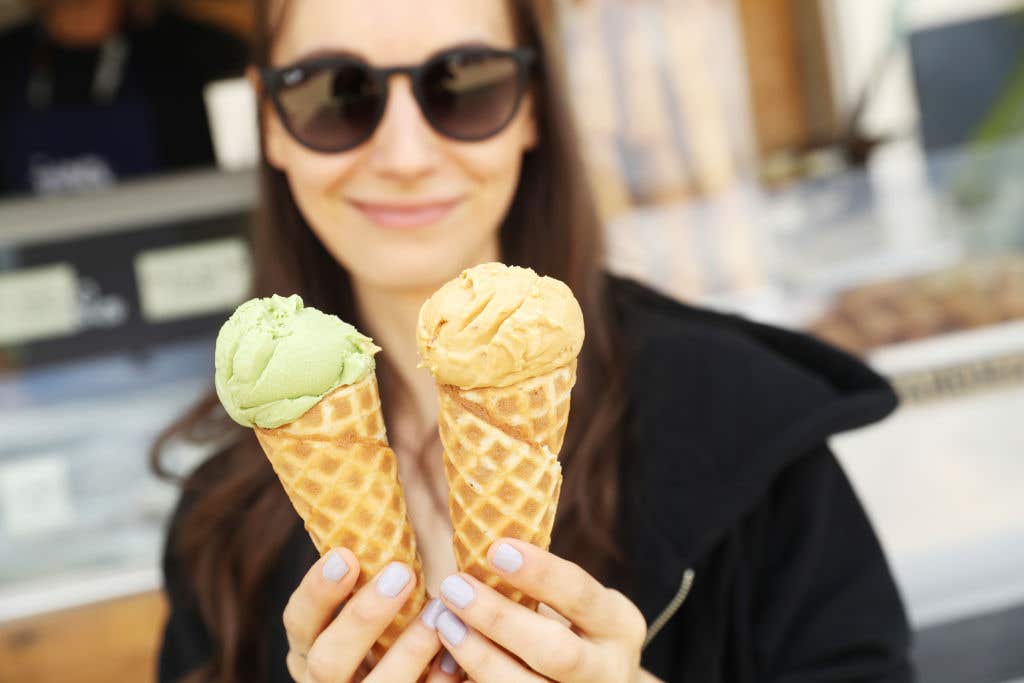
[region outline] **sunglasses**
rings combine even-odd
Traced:
[[[357,147],[372,136],[384,116],[388,97],[390,76],[397,74],[409,75],[415,98],[426,120],[439,134],[458,141],[480,141],[498,134],[510,123],[517,111],[528,84],[530,66],[536,55],[530,47],[507,50],[479,47],[460,47],[440,52],[418,65],[376,68],[357,58],[334,56],[307,60],[287,67],[261,69],[261,76],[266,92],[287,130],[301,144],[318,152],[337,153]]]

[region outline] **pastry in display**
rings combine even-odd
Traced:
[[[921,339],[940,334],[982,327],[1024,317],[1024,254],[1011,254],[987,258],[978,258],[948,269],[924,275],[866,285],[842,293],[831,310],[812,325],[811,330],[820,337],[854,353],[864,353],[874,348],[900,342]]]

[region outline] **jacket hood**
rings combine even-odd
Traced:
[[[764,497],[781,470],[820,447],[830,436],[878,421],[894,410],[898,400],[887,382],[857,359],[810,337],[733,316],[689,307],[632,281],[612,277],[610,290],[626,337],[631,409],[627,424],[628,449],[624,457],[624,514],[633,516],[627,527],[643,529],[642,548],[660,558],[675,558],[650,569],[665,586],[677,586],[682,572],[705,554]]]

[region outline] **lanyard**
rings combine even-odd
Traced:
[[[130,52],[129,42],[119,33],[105,41],[101,47],[92,79],[90,95],[93,104],[109,104],[114,100],[123,82],[125,66]],[[53,55],[50,47],[40,42],[37,48],[27,87],[26,98],[31,107],[38,109],[48,108],[52,105],[54,93]]]

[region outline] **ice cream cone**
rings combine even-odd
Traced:
[[[444,449],[444,464],[449,487],[449,510],[453,527],[453,544],[458,568],[531,609],[537,604],[490,570],[486,555],[491,543],[499,537],[515,538],[548,549],[562,480],[560,464],[557,459],[567,423],[571,390],[575,382],[576,365],[574,361],[547,374],[506,387],[491,387],[465,390],[449,385],[439,385],[439,429]]]
[[[322,554],[335,547],[343,546],[351,550],[360,561],[360,574],[356,589],[370,580],[391,561],[401,561],[412,567],[417,574],[417,586],[396,619],[378,641],[374,651],[381,656],[425,604],[425,590],[421,565],[397,472],[396,459],[386,440],[375,375],[371,373],[358,384],[338,387],[298,419],[273,429],[254,428],[258,439],[318,551]]]
[[[457,567],[509,597],[533,609],[537,602],[514,588],[491,569],[485,555],[493,542],[500,537],[512,537],[548,549],[562,481],[558,456],[566,429],[579,352],[584,338],[582,311],[568,287],[555,279],[539,276],[530,269],[484,264],[467,270],[438,290],[421,308],[417,336],[420,355],[437,382],[439,401],[439,431],[443,446]]]
[[[374,646],[371,659],[380,658],[425,603],[425,588],[413,531],[398,478],[396,457],[387,442],[376,381],[374,356],[380,349],[351,325],[304,304],[299,296],[274,296],[246,301],[234,312],[218,333],[215,354],[215,387],[224,408],[235,421],[255,430],[256,436],[320,554],[339,546],[350,548],[361,564],[356,589],[370,580],[391,561],[401,561],[415,570],[417,584],[402,610]]]

